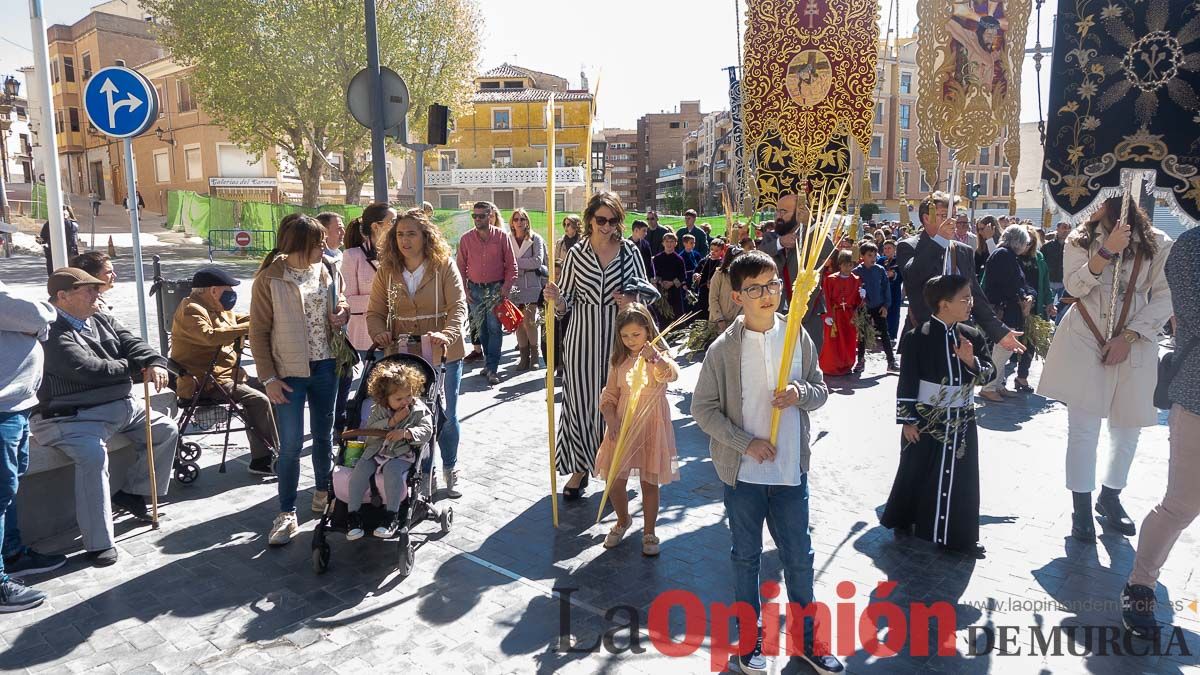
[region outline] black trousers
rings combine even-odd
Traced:
[[[887,307],[882,305],[880,307],[874,308],[868,308],[868,313],[873,323],[877,335],[876,342],[883,345],[884,351],[889,363],[894,363],[895,358],[889,334],[886,317],[883,316],[883,310]],[[861,362],[865,357],[865,338],[860,334],[858,341],[858,358]]]

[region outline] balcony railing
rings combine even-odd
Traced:
[[[448,171],[430,171],[426,173],[426,185],[434,187],[505,185],[545,186],[547,179],[547,169],[534,167],[528,168],[505,167],[505,168],[471,169],[456,169]],[[586,173],[584,167],[555,167],[554,172],[555,185],[584,185]]]

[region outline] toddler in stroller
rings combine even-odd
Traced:
[[[378,471],[382,475],[386,500],[386,513],[384,521],[373,533],[378,538],[393,538],[401,527],[400,507],[407,495],[406,479],[409,470],[416,461],[420,450],[433,437],[433,414],[420,398],[425,386],[425,376],[412,365],[394,361],[381,363],[371,371],[366,390],[374,404],[365,425],[365,446],[352,471],[347,499],[347,540],[357,540],[365,535],[359,513],[372,476]]]

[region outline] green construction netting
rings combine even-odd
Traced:
[[[325,211],[339,213],[347,223],[362,214],[363,207],[359,205],[343,204],[329,204],[311,208],[290,204],[251,202],[238,202],[211,197],[187,191],[169,191],[168,197],[166,226],[172,229],[182,228],[200,237],[207,237],[209,229],[234,229],[275,231],[280,221],[287,215],[299,212],[312,215]]]

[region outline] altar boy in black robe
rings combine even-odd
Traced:
[[[910,531],[943,547],[978,557],[985,553],[979,542],[979,478],[977,429],[974,411],[974,387],[991,380],[994,373],[984,333],[964,323],[971,315],[973,297],[969,279],[959,275],[944,275],[931,278],[924,288],[924,298],[935,315],[902,338],[900,375],[897,390],[897,422],[903,425],[901,462],[880,523],[902,534]]]

